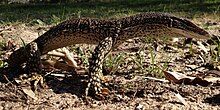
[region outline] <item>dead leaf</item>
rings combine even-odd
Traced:
[[[207,73],[212,74],[219,76],[220,76],[220,71],[218,70],[211,70],[207,71]]]
[[[187,75],[183,74],[177,72],[163,71],[165,75],[168,80],[176,83],[182,83],[184,79],[185,80],[190,80],[191,81],[195,79],[195,77],[185,76]]]
[[[55,50],[51,51],[46,54],[53,56],[58,57],[65,57],[65,54],[57,51]]]
[[[180,99],[178,100],[186,106],[188,105],[188,104],[182,96],[178,93],[174,95],[178,98],[176,99]]]
[[[203,79],[209,82],[216,83],[220,81],[220,78],[218,77],[207,77],[209,78],[205,78]]]
[[[42,62],[44,66],[44,68],[50,69],[57,68],[55,69],[69,70],[75,70],[75,68],[65,63],[62,63],[58,61],[48,60],[46,60]]]
[[[22,87],[23,92],[35,100],[39,100],[38,99],[35,94],[31,89],[30,87]]]
[[[22,91],[29,96],[35,100],[39,100],[38,99],[33,91],[32,91],[30,86],[26,87],[21,87]],[[15,78],[15,82],[19,84],[22,83],[22,80],[18,78]]]
[[[51,71],[56,68],[54,66],[56,62],[51,60],[42,60],[42,64],[44,69],[48,71]]]
[[[217,66],[218,70],[220,70],[220,66]]]
[[[69,50],[65,49],[67,48],[62,48],[63,51],[65,55],[65,57],[64,61],[66,61],[69,65],[75,67],[73,68],[78,68],[77,63],[74,59],[72,55],[70,54]]]
[[[198,41],[197,42],[199,46],[198,47],[203,50],[207,55],[208,53],[208,49],[206,49],[206,47],[201,43],[203,42]]]
[[[202,86],[207,86],[211,83],[207,81],[198,77],[187,76],[184,74],[176,72],[164,71],[163,69],[164,74],[169,81],[176,83],[192,84],[198,84]]]
[[[78,68],[77,63],[74,59],[72,55],[70,54],[69,50],[68,50],[64,47],[60,49],[59,49],[49,52],[48,51],[48,55],[54,56],[57,57],[61,57],[68,65],[73,67],[77,69]]]

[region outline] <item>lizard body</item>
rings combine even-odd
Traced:
[[[30,56],[29,51],[34,42],[36,48],[34,52],[39,54],[38,56],[45,54],[50,51],[58,48],[67,46],[75,44],[79,44],[83,43],[88,44],[96,44],[97,46],[94,51],[92,58],[93,60],[90,64],[90,78],[88,86],[87,91],[91,88],[95,91],[95,94],[101,94],[103,89],[100,81],[102,74],[102,64],[105,57],[112,49],[117,48],[120,44],[129,39],[140,37],[182,37],[202,39],[206,39],[210,37],[210,34],[203,29],[197,26],[193,23],[188,20],[167,14],[151,12],[143,13],[119,19],[115,20],[103,20],[87,18],[77,19],[73,19],[65,21],[54,27],[30,43],[12,53],[8,60],[9,66],[13,67],[18,66],[27,61],[34,54],[33,52]],[[40,60],[39,57],[38,59],[29,61],[36,61]],[[30,67],[35,69],[36,65]],[[38,65],[41,63],[35,63]]]

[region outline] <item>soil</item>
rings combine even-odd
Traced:
[[[203,109],[210,110],[208,109],[216,110],[220,109],[220,88],[219,81],[212,81],[207,84],[191,83],[187,84],[183,82],[181,83],[174,83],[176,82],[166,80],[162,70],[158,69],[153,69],[152,60],[151,50],[153,51],[154,63],[158,65],[166,65],[166,71],[173,71],[180,72],[186,75],[191,76],[198,77],[203,79],[207,77],[219,78],[219,63],[216,67],[210,59],[211,58],[209,47],[215,47],[215,45],[208,43],[208,40],[203,40],[201,41],[208,50],[208,54],[198,46],[197,40],[187,39],[178,39],[177,41],[173,39],[164,40],[152,39],[156,41],[146,43],[146,39],[133,39],[127,41],[117,49],[112,52],[111,55],[117,55],[123,52],[123,61],[116,70],[110,74],[108,69],[105,71],[110,92],[110,95],[104,100],[98,100],[90,96],[86,98],[83,95],[86,84],[87,77],[86,72],[80,72],[79,70],[73,71],[62,71],[58,69],[54,69],[53,71],[44,71],[45,74],[51,73],[62,74],[66,77],[61,77],[49,74],[50,75],[45,76],[45,83],[46,87],[37,86],[34,92],[37,98],[36,100],[32,98],[23,91],[25,87],[18,84],[15,80],[24,71],[18,70],[11,70],[5,72],[3,68],[1,68],[0,79],[0,110],[5,110],[9,109],[13,110],[17,109],[21,110],[26,109],[33,109],[37,110],[46,109],[48,110],[53,109],[57,110],[62,109],[66,110],[73,109],[97,109],[116,110],[114,109],[123,110],[128,110],[132,109],[139,110],[157,109],[168,110],[190,109],[194,110]],[[0,41],[5,42],[1,51],[1,59],[7,58],[11,51],[10,49],[18,47],[22,42],[21,38],[27,43],[38,37],[38,33],[42,33],[49,29],[48,27],[40,26],[30,26],[20,25],[0,26]],[[139,65],[131,58],[137,58],[141,56],[143,62],[140,69]],[[75,47],[80,47],[85,51],[92,49],[93,47],[86,45],[75,45]],[[219,30],[210,30],[212,34],[218,35]],[[18,45],[11,46],[11,44],[16,44]],[[216,23],[215,27],[220,24]],[[32,86],[26,86],[27,88]]]

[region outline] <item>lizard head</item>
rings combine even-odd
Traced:
[[[181,37],[181,35],[185,37],[192,38],[203,39],[207,39],[211,37],[211,35],[206,31],[190,21],[186,19],[180,18],[174,17],[176,16],[171,16],[170,18],[169,16],[170,22],[169,28],[170,27],[172,32],[180,35]]]
[[[136,33],[141,33],[140,35],[144,34],[143,33],[147,36],[158,37],[163,37],[161,36],[168,37],[183,37],[190,38],[203,39],[207,39],[211,37],[211,35],[206,31],[198,26],[192,22],[186,19],[182,18],[167,14],[155,12],[145,12],[147,13],[143,13],[128,17],[121,19],[122,29],[127,30],[128,30],[129,33],[132,30],[136,29]]]
[[[201,28],[192,22],[186,19],[182,18],[167,14],[157,13],[144,13],[146,14],[142,15],[146,17],[142,17],[146,20],[144,24],[147,23],[145,24],[159,25],[158,27],[162,26],[161,27],[163,31],[164,29],[166,33],[163,34],[167,35],[170,35],[170,37],[185,37],[190,38],[203,39],[207,39],[211,37],[211,35],[205,30]],[[167,33],[166,31],[167,29]]]

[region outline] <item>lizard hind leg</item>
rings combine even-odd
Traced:
[[[39,50],[36,42],[33,42],[29,43],[29,44],[25,46],[26,49],[25,53],[28,57],[27,64],[26,63],[26,68],[28,72],[28,75],[21,75],[20,77],[24,83],[27,82],[28,82],[34,81],[34,87],[35,89],[37,85],[39,82],[41,86],[44,87],[43,83],[42,68],[42,63],[40,57],[40,52]],[[27,79],[23,79],[24,76]]]

